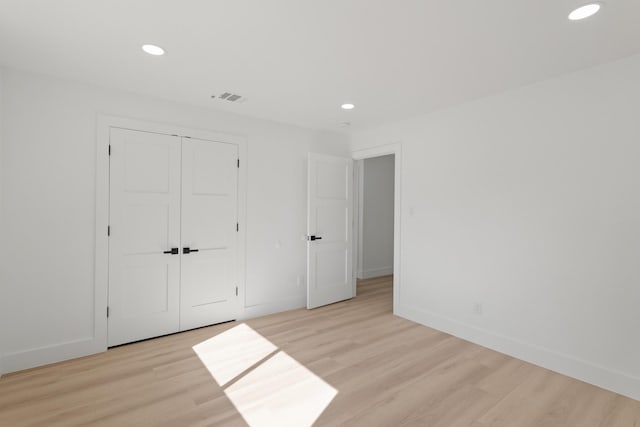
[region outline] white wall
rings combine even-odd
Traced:
[[[3,68],[0,67],[0,377],[4,371],[3,368],[3,359],[5,351],[5,329],[8,322],[5,316],[6,311],[5,306],[6,302],[5,289],[4,283],[5,283],[4,273],[5,269],[3,261],[3,248],[5,240],[4,236],[3,213],[4,200],[3,195],[4,169],[3,144]]]
[[[6,269],[2,285],[10,304],[2,310],[12,326],[5,337],[5,371],[78,355],[74,345],[92,336],[93,328],[96,121],[99,113],[242,135],[248,138],[248,180],[247,201],[246,316],[305,306],[306,289],[306,159],[309,151],[343,155],[348,153],[346,138],[210,110],[180,105],[164,101],[6,69],[2,77],[4,116],[4,163],[5,173],[4,192],[5,208],[3,246],[10,249],[4,258]]]
[[[362,177],[363,204],[362,209],[362,241],[361,245],[362,257],[361,263],[358,267],[358,278],[369,278],[387,275],[393,273],[394,190],[394,155],[388,155],[362,160],[362,166],[363,170]]]
[[[618,392],[640,399],[640,341],[638,337],[640,310],[640,56],[634,56],[621,61],[571,74],[457,107],[354,134],[351,149],[402,141],[401,287],[397,314]]]

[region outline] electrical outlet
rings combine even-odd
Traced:
[[[304,277],[303,275],[299,275],[297,276],[297,280],[296,282],[298,287],[303,287],[304,285]]]
[[[474,313],[479,316],[482,316],[483,314],[483,305],[480,303],[475,303],[474,308]]]

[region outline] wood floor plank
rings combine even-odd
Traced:
[[[635,401],[456,338],[392,315],[392,276],[361,281],[358,286],[358,296],[351,300],[312,310],[301,309],[250,320],[245,323],[284,353],[338,393],[315,421],[316,426],[353,426],[510,427],[529,426],[640,427],[640,402]],[[241,395],[245,402],[256,392],[256,402],[271,401],[268,388],[280,383],[280,377],[250,374],[267,362],[259,361],[221,388],[193,349],[194,345],[226,333],[233,333],[239,322],[232,322],[114,348],[104,353],[3,376],[0,380],[0,426],[195,426],[247,426],[247,422],[230,398],[229,389]],[[279,392],[286,388],[289,397],[313,400],[313,396],[295,396],[304,380],[304,370],[295,375],[283,375]],[[287,425],[287,419],[278,419],[270,425]],[[258,377],[263,385],[240,379]]]

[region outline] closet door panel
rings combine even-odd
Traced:
[[[185,330],[235,319],[238,307],[236,291],[237,281],[237,204],[238,149],[236,145],[224,143],[183,138],[182,151],[182,231],[180,329]]]
[[[180,244],[180,138],[152,133],[114,128],[110,132],[111,155],[110,160],[110,205],[108,345],[112,346],[175,332],[179,329],[180,256],[163,253]]]

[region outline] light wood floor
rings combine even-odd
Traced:
[[[510,426],[609,426],[622,427],[640,426],[640,402],[635,401],[492,351],[392,315],[391,277],[361,281],[356,299],[310,311],[299,310],[263,317],[245,323],[336,389],[338,393],[316,422],[316,426]],[[243,426],[247,424],[192,350],[192,346],[239,325],[234,322],[120,347],[101,354],[0,377],[0,426],[78,426],[97,425],[120,426]],[[272,425],[286,425],[286,419]]]

